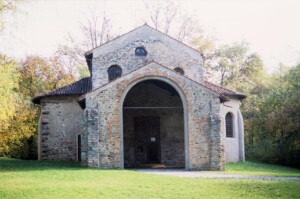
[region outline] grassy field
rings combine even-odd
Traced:
[[[251,162],[240,162],[236,163],[227,163],[226,166],[226,173],[232,173],[246,175],[252,175],[271,176],[275,176],[296,177],[300,177],[300,170],[293,168],[276,165],[259,163]]]
[[[246,180],[196,179],[153,175],[127,170],[108,170],[81,168],[77,163],[62,163],[48,162],[26,161],[3,158],[0,158],[0,198],[100,198],[201,198],[300,198],[300,182],[279,181]],[[248,163],[227,164],[227,172],[234,173],[240,172],[246,174],[248,169],[250,174],[255,174],[259,173],[267,175],[284,176],[299,176],[299,170],[292,169],[248,162]]]

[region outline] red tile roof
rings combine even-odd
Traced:
[[[204,84],[205,87],[222,95],[235,96],[239,97],[239,99],[243,99],[247,96],[241,93],[239,93],[235,91],[233,91],[229,89],[225,88],[221,86],[216,85],[207,81],[205,81]]]
[[[92,89],[92,85],[91,78],[87,77],[80,80],[69,85],[50,92],[33,98],[32,102],[36,104],[39,104],[41,99],[44,97],[57,96],[79,96],[91,91]],[[244,99],[246,97],[245,95],[231,90],[214,84],[206,81],[201,85],[221,95],[228,96],[236,96],[240,99]]]
[[[79,96],[88,92],[92,90],[92,85],[91,78],[89,77],[87,77],[66,86],[50,92],[42,95],[40,95],[32,99],[32,102],[36,104],[39,104],[41,99],[44,97],[55,96]]]

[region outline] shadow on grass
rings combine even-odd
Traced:
[[[30,160],[23,160],[7,158],[0,158],[0,172],[4,172],[25,171],[46,170],[73,170],[86,169],[83,167],[81,167],[80,163],[76,162],[59,162]]]
[[[59,170],[63,171],[70,170],[90,170],[101,171],[106,172],[104,171],[117,172],[123,171],[125,170],[118,169],[109,169],[93,168],[83,167],[77,162],[66,162],[48,161],[26,160],[15,159],[9,158],[4,158],[0,157],[0,173],[11,172],[23,172],[40,171]],[[132,171],[126,170],[128,172],[135,172],[137,171]]]
[[[43,171],[75,171],[92,170],[103,173],[105,175],[115,175],[113,174],[122,175],[128,175],[128,173],[133,173],[139,175],[142,173],[135,171],[137,170],[120,169],[116,169],[118,168],[113,169],[93,168],[83,167],[77,162],[67,162],[49,161],[27,160],[23,160],[10,158],[6,158],[0,157],[0,176],[2,174],[1,173],[18,172],[22,172]]]

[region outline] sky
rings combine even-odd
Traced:
[[[252,52],[257,52],[261,57],[268,72],[274,71],[280,62],[286,65],[294,65],[300,62],[300,14],[299,10],[300,6],[300,0],[173,0],[179,5],[183,12],[186,12],[194,16],[199,22],[206,35],[212,35],[217,38],[219,44],[229,44],[243,41],[248,43]],[[120,34],[122,34],[142,24],[139,24],[145,12],[143,0],[30,0],[23,0],[19,5],[19,11],[15,15],[6,17],[7,25],[5,30],[0,36],[0,52],[18,58],[23,58],[29,55],[51,56],[55,51],[59,45],[66,43],[66,39],[69,33],[80,40],[80,24],[84,22],[87,16],[89,11],[96,7],[99,13],[105,12],[111,19],[113,30]]]

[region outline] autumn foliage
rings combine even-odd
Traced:
[[[32,104],[31,100],[35,96],[58,88],[68,84],[76,79],[72,75],[68,74],[60,62],[54,58],[47,59],[37,56],[30,56],[18,62],[1,54],[0,59],[1,66],[0,69],[0,108],[1,112],[0,117],[0,156],[6,156],[20,158],[37,158],[37,127],[39,112],[39,107]]]

